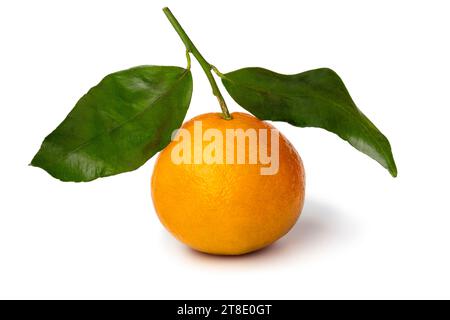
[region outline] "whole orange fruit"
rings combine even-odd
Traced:
[[[290,142],[271,125],[245,113],[232,113],[232,120],[226,120],[218,113],[207,113],[194,118],[184,124],[178,134],[178,141],[172,141],[160,154],[156,162],[152,178],[152,196],[155,209],[163,225],[178,239],[192,248],[205,253],[225,255],[239,255],[260,249],[272,243],[287,233],[298,219],[304,202],[304,168],[300,157]],[[214,152],[208,147],[212,141],[219,142],[237,129],[242,132],[256,132],[251,141],[250,134],[246,136],[240,146],[245,146],[245,157],[242,156],[237,135],[231,136],[230,143],[218,144]],[[269,168],[267,157],[264,163],[254,154],[264,152],[272,157],[272,166],[278,152],[278,167],[266,174],[261,173]],[[255,136],[259,148],[251,148],[251,142],[255,143]],[[268,131],[266,139],[258,133]],[[230,157],[220,163],[220,156],[226,156]],[[184,150],[180,152],[183,139],[186,144]],[[204,136],[198,135],[200,125]],[[277,137],[272,137],[271,132],[278,133]],[[241,152],[241,162],[237,161]],[[207,138],[208,128],[210,133]]]

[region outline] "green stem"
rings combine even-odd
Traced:
[[[190,54],[188,50],[186,50],[187,67],[188,70],[192,69],[191,68],[191,61]]]
[[[229,112],[224,99],[219,89],[212,73],[211,74],[212,67],[201,54],[192,42],[183,29],[175,17],[172,13],[169,8],[165,7],[163,10],[168,19],[180,37],[183,42],[185,46],[187,51],[193,54],[201,66],[207,77],[210,83],[213,93],[217,98],[221,107],[224,119],[231,120],[231,116]]]

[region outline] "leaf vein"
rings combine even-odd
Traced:
[[[173,91],[174,89],[184,77],[188,74],[189,70],[185,70],[181,76],[174,82],[173,86],[163,93],[156,98],[149,102],[148,106],[134,115],[128,119],[119,124],[113,128],[102,132],[90,138],[81,144],[75,147],[62,156],[62,159],[66,159],[72,154],[76,152],[90,144],[95,140],[102,136],[111,134],[114,131],[118,129],[128,123],[132,121],[144,113],[153,105]]]

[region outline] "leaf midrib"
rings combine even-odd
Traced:
[[[102,136],[111,134],[114,131],[118,129],[128,123],[132,121],[139,116],[147,111],[153,105],[173,91],[178,84],[189,72],[189,70],[185,69],[180,78],[178,78],[170,88],[162,94],[155,98],[149,103],[147,107],[137,113],[128,119],[127,119],[121,123],[110,129],[102,132],[90,138],[81,144],[75,147],[71,150],[64,154],[63,154],[62,158],[65,159],[74,153],[80,150],[90,144],[95,140]]]
[[[390,155],[384,151],[384,147],[379,144],[377,139],[371,134],[370,129],[367,125],[367,119],[363,118],[362,126],[368,136],[372,139],[374,143],[378,148],[379,151],[385,156],[387,161],[390,162]],[[360,120],[355,114],[340,104],[330,99],[325,98],[320,95],[316,94],[314,90],[310,90],[315,93],[310,95],[311,96],[317,98],[334,105],[352,117],[353,119]],[[279,93],[275,94],[271,91],[266,91],[262,89],[253,87],[249,85],[243,84],[245,85],[239,84],[240,85],[254,91],[264,94],[272,95],[287,99],[292,99],[292,97],[303,97],[299,95],[288,96],[284,94]],[[225,73],[222,77],[234,84],[238,83],[228,78]],[[390,169],[388,163],[388,169]],[[357,111],[357,108],[355,107]]]

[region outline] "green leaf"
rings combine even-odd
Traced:
[[[159,66],[141,66],[114,73],[107,76],[80,99],[64,121],[49,135],[45,138],[39,151],[32,160],[31,165],[41,167],[54,177],[64,181],[90,181],[100,177],[109,176],[137,169],[170,142],[172,131],[180,127],[185,117],[192,94],[192,77],[190,71],[179,67]]]
[[[392,176],[397,176],[397,169],[392,153],[389,141],[356,106],[339,76],[332,70],[325,68],[313,70],[294,75],[284,75],[260,68],[245,68],[221,75],[222,81],[227,90],[236,102],[257,117],[264,120],[284,121],[299,127],[313,127],[322,128],[334,133],[351,144],[355,148],[371,157],[389,170]]]

